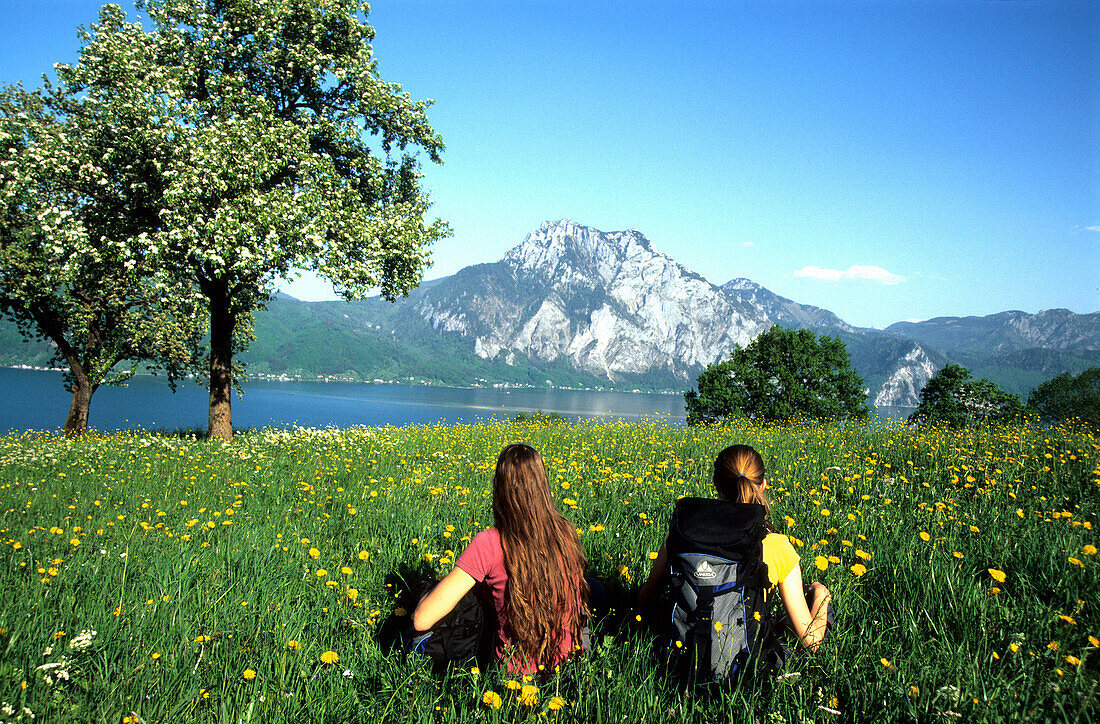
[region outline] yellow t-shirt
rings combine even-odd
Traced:
[[[768,568],[768,575],[772,588],[786,578],[799,562],[800,558],[786,535],[779,533],[768,533],[763,542],[763,558]]]

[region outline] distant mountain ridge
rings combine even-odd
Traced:
[[[851,326],[828,310],[788,300],[745,278],[735,278],[718,287],[661,252],[638,230],[605,232],[565,219],[543,224],[496,262],[471,265],[448,277],[428,282],[393,304],[374,298],[356,302],[304,302],[279,294],[256,319],[256,339],[241,357],[255,374],[383,380],[427,380],[458,385],[498,383],[634,389],[687,389],[706,365],[728,358],[735,345],[744,345],[774,324],[841,336],[869,390],[869,402],[879,405],[915,405],[925,381],[947,362],[958,362],[1022,395],[1044,379],[1100,364],[1100,313],[1078,315],[1063,309],[1037,313],[1005,312],[984,317],[942,318],[915,323],[899,322],[882,331]],[[33,349],[13,344],[14,324],[0,323],[0,363],[12,364]],[[41,344],[31,356],[42,358]]]

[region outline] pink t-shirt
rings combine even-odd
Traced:
[[[506,628],[506,615],[504,611],[504,596],[508,578],[504,562],[504,554],[497,529],[489,528],[474,536],[467,547],[455,562],[455,566],[463,570],[478,582],[484,582],[490,589],[499,624],[495,654],[498,659],[503,659],[506,649],[509,644],[504,632]],[[571,635],[567,627],[566,635],[559,650],[559,661],[565,661],[572,649]],[[534,673],[535,666],[523,671],[522,660],[518,656],[507,665],[512,673],[528,674]],[[562,624],[569,626],[567,621]]]

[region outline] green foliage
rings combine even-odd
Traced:
[[[188,368],[201,331],[201,318],[189,289],[157,278],[158,266],[150,260],[148,244],[159,223],[155,203],[162,188],[155,168],[171,142],[152,114],[154,109],[134,106],[131,78],[123,73],[106,73],[104,83],[91,89],[61,69],[58,83],[30,93],[17,86],[0,90],[0,239],[0,313],[14,321],[24,339],[52,344],[52,365],[67,368],[66,383],[74,395],[66,430],[77,434],[85,428],[92,393],[101,385],[124,381],[140,363],[167,368],[171,380]],[[104,9],[104,24],[118,23],[117,7]],[[130,361],[129,370],[115,367]]]
[[[1027,405],[1045,421],[1056,422],[1077,419],[1100,429],[1100,367],[1094,367],[1080,373],[1075,377],[1067,373],[1054,378],[1036,387],[1028,396]]]
[[[957,427],[979,423],[1006,421],[1017,418],[1025,412],[1024,408],[1018,396],[1005,392],[992,382],[985,379],[973,380],[970,370],[958,365],[949,364],[936,372],[921,391],[920,404],[908,419],[912,423],[937,423]]]
[[[774,326],[743,348],[737,347],[730,360],[709,366],[698,377],[697,389],[685,393],[688,424],[720,422],[733,417],[741,416],[757,421],[770,421],[800,418],[823,420],[846,419],[865,420],[869,414],[862,380],[852,367],[845,345],[838,337],[823,336],[819,338],[810,330],[789,330]]]
[[[87,33],[78,64],[59,67],[58,76],[95,94],[115,83],[128,89],[124,97],[105,96],[108,110],[149,120],[151,136],[172,140],[136,157],[156,225],[148,233],[148,257],[163,276],[199,291],[209,308],[211,434],[231,438],[228,390],[235,373],[232,357],[250,342],[252,314],[269,298],[275,280],[296,268],[313,269],[332,282],[345,298],[358,298],[377,287],[388,300],[405,293],[420,282],[430,244],[449,233],[445,222],[423,222],[430,202],[420,188],[417,149],[438,163],[444,144],[425,119],[426,102],[414,102],[396,85],[382,80],[370,45],[375,31],[361,20],[369,8],[356,0],[225,2],[214,0],[140,0],[135,6],[147,15],[152,28],[126,23],[118,6],[105,6],[100,23]],[[107,123],[106,130],[117,137],[122,129]]]

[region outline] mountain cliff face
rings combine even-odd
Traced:
[[[689,385],[706,365],[728,358],[737,344],[743,346],[774,324],[848,336],[855,366],[872,386],[870,398],[880,405],[914,405],[934,366],[919,344],[906,341],[890,355],[867,353],[884,333],[852,327],[829,311],[788,300],[742,277],[717,287],[656,249],[639,231],[604,232],[566,220],[545,223],[496,263],[470,266],[417,295],[413,304],[418,314],[438,331],[456,333],[468,339],[475,353],[485,359],[511,363],[517,354],[547,362],[562,361],[613,383],[624,375],[664,373]]]
[[[707,281],[658,251],[637,230],[605,233],[570,221],[547,222],[497,263],[467,268],[424,294],[416,303],[416,310],[437,329],[456,332],[472,338],[475,351],[487,360],[518,352],[544,361],[568,360],[572,365],[612,381],[621,373],[642,374],[657,370],[669,372],[686,381],[701,368],[728,355],[735,345],[745,345],[773,323],[762,311],[735,301]]]
[[[1020,311],[1008,311],[982,317],[941,317],[919,322],[899,322],[887,327],[886,331],[917,340],[945,351],[985,355],[1033,349],[1066,350],[1100,350],[1100,312],[1079,315],[1065,309],[1050,309],[1031,314]]]

